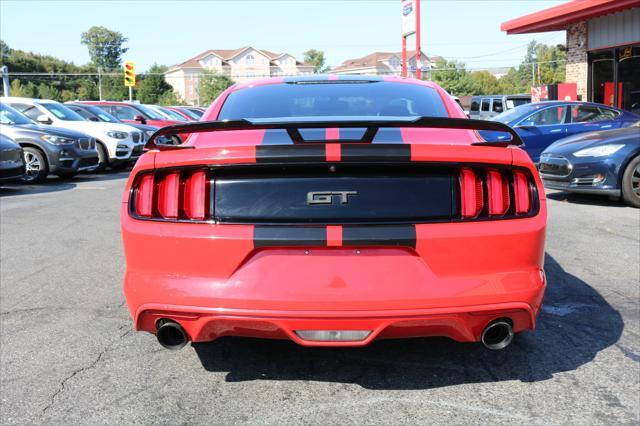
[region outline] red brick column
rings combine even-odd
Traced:
[[[577,93],[583,101],[587,100],[588,67],[587,52],[587,30],[587,26],[586,22],[581,22],[569,25],[566,32],[567,38],[567,54],[566,73],[565,82],[577,82]]]

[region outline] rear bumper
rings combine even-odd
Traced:
[[[534,329],[546,286],[543,270],[536,267],[521,271],[461,275],[454,268],[448,273],[435,273],[413,250],[401,248],[278,248],[260,249],[251,253],[227,279],[156,271],[127,269],[124,285],[125,296],[137,329],[154,333],[158,319],[167,318],[180,323],[193,342],[211,341],[223,336],[240,336],[291,340],[304,346],[363,346],[376,339],[430,336],[445,336],[460,342],[478,341],[483,329],[493,320],[506,317],[512,320],[515,332]],[[370,332],[363,341],[314,341],[301,339],[295,332],[309,330],[360,330]]]
[[[434,336],[444,336],[460,342],[479,342],[483,329],[497,318],[508,318],[513,322],[514,332],[534,329],[537,312],[530,304],[521,302],[499,304],[414,310],[364,311],[258,311],[148,304],[141,306],[136,323],[136,329],[155,332],[157,320],[167,318],[179,323],[193,342],[211,341],[224,336],[236,336],[291,340],[303,346],[366,346],[374,340]],[[365,331],[369,334],[363,340],[339,341],[303,340],[296,331],[347,330]],[[532,301],[538,306],[544,291],[542,287]]]

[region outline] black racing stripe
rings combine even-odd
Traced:
[[[299,162],[307,162],[311,161],[322,162],[326,161],[326,149],[324,144],[311,144],[307,145],[260,145],[256,146],[256,163],[276,163]]]
[[[311,227],[289,226],[255,226],[254,231],[254,248],[269,247],[295,247],[299,246],[318,247],[323,247],[327,246],[327,234],[326,227]]]
[[[342,144],[341,149],[341,161],[368,161],[366,162],[377,161],[406,162],[411,162],[411,145],[405,144],[360,144],[355,143],[351,144]]]
[[[342,237],[342,246],[393,246],[416,247],[416,232],[415,225],[402,225],[400,226],[343,226]]]

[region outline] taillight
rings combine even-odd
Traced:
[[[532,192],[530,179],[526,173],[518,170],[514,171],[500,170],[492,168],[486,170],[468,167],[459,168],[460,197],[460,216],[464,219],[487,217],[487,218],[510,217],[530,214],[533,208]]]
[[[510,204],[509,190],[508,183],[500,171],[496,170],[487,170],[487,178],[488,210],[490,216],[500,216],[506,213]]]
[[[209,184],[206,171],[202,170],[194,171],[177,171],[150,173],[142,175],[134,184],[132,201],[133,205],[132,211],[138,216],[145,218],[153,218],[171,220],[204,220],[209,213]]]
[[[515,171],[513,176],[513,180],[515,199],[515,208],[516,214],[524,214],[530,211],[531,205],[531,192],[529,183],[527,178],[524,173],[519,171]]]
[[[463,218],[472,218],[478,216],[483,206],[483,198],[482,183],[477,174],[471,168],[461,168],[460,173],[461,199],[461,213]]]

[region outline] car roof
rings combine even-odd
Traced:
[[[10,96],[8,97],[4,97],[0,98],[0,100],[1,100],[5,102],[21,102],[30,104],[43,103],[60,103],[56,101],[48,99],[41,99],[22,97],[14,97]]]
[[[365,82],[388,82],[421,85],[433,88],[439,87],[433,82],[398,76],[349,75],[321,74],[313,74],[311,75],[305,75],[282,77],[272,77],[262,78],[234,84],[233,90],[238,90],[251,87],[275,84],[318,83],[329,83]]]

